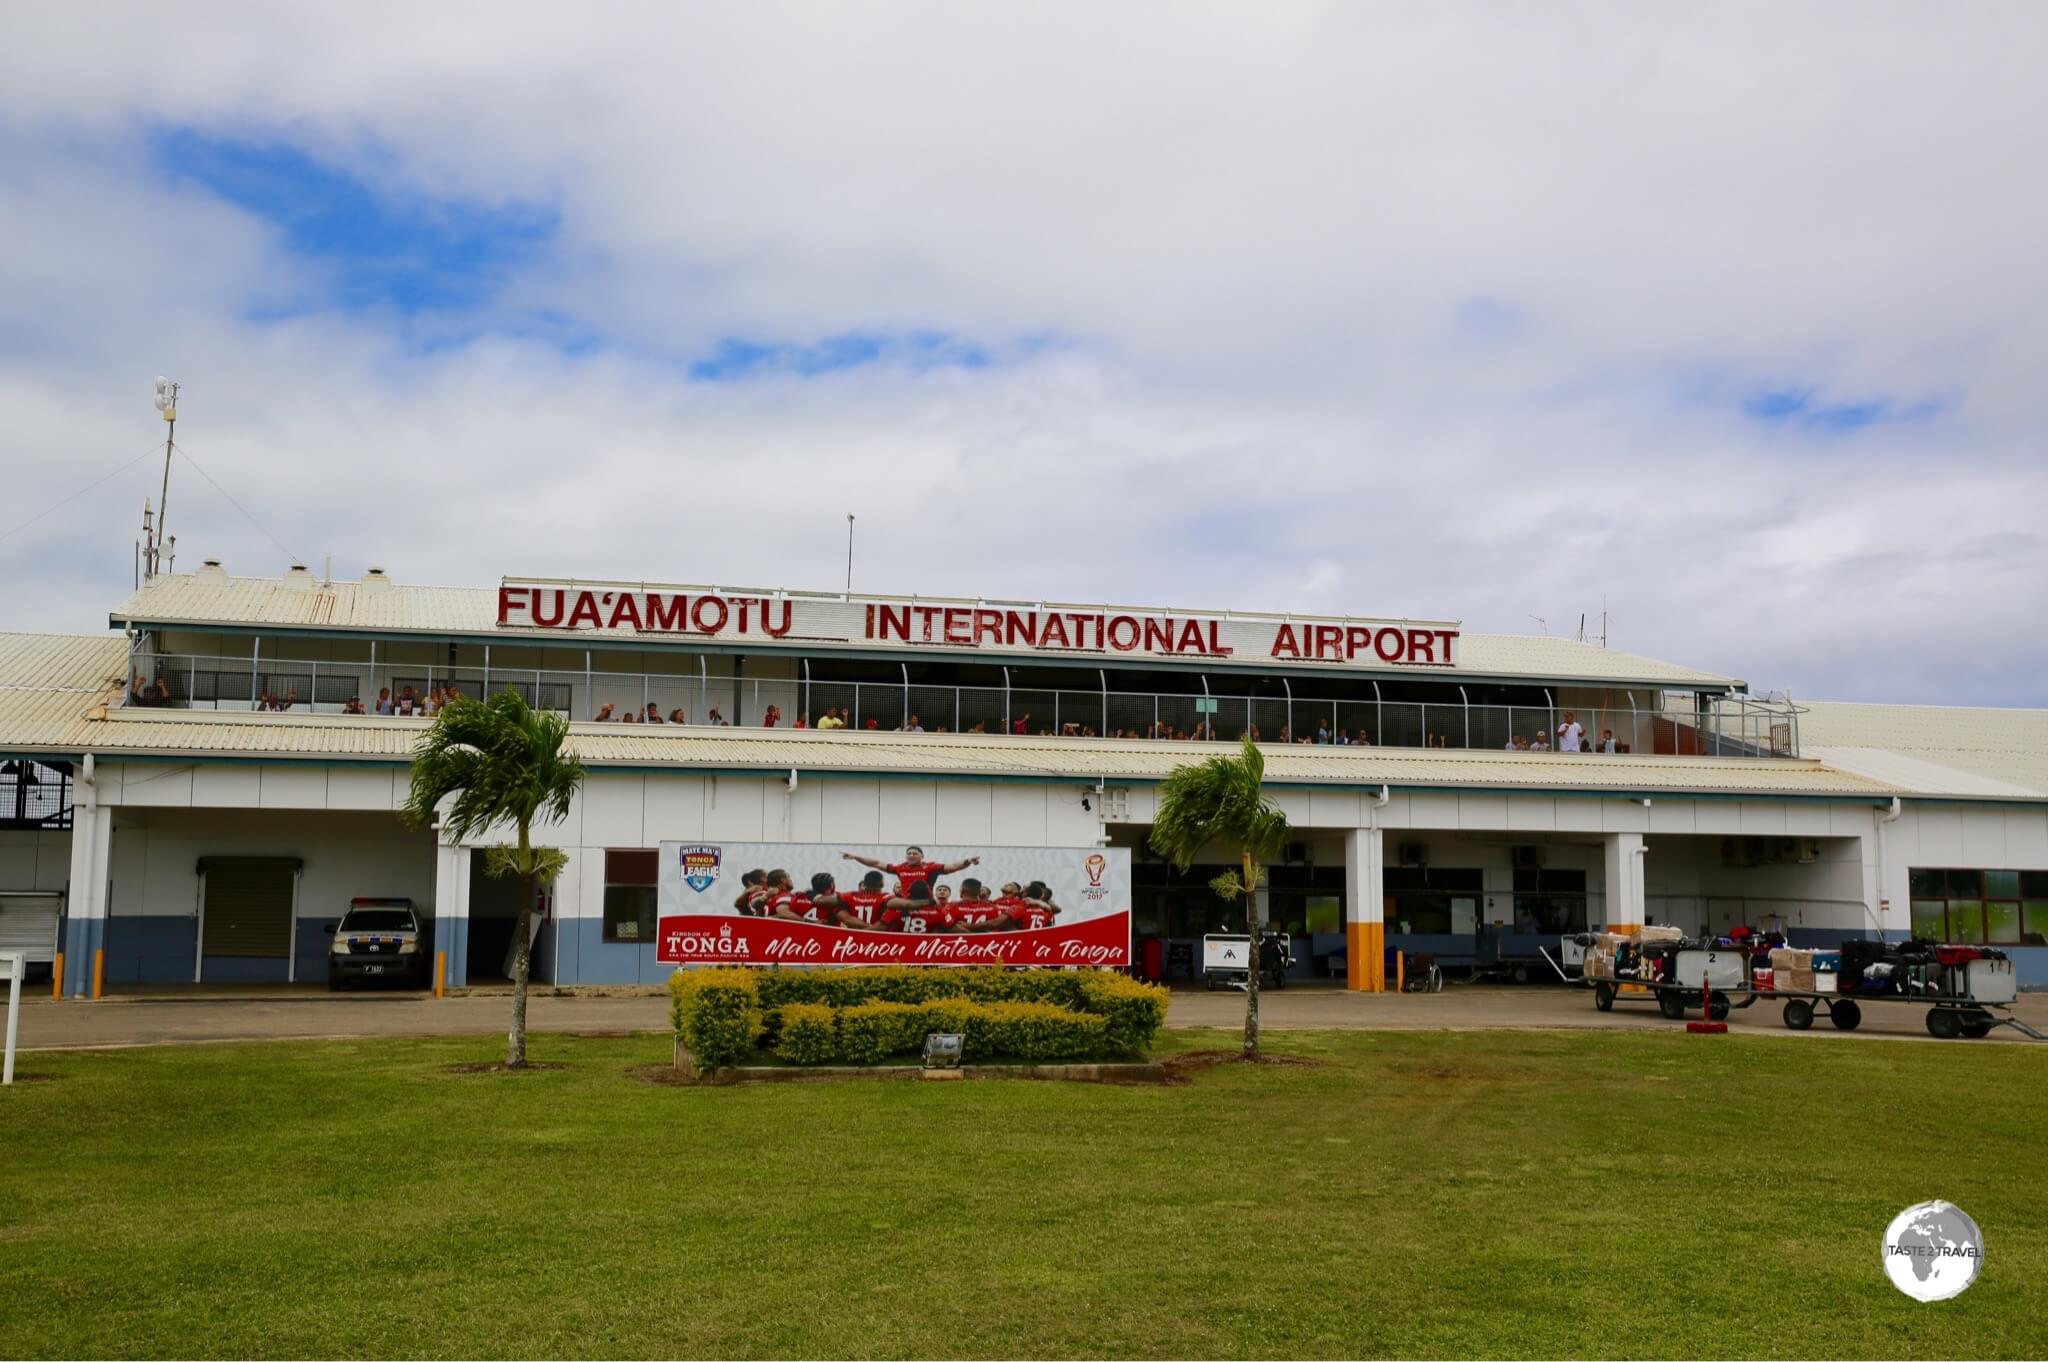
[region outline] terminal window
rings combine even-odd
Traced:
[[[642,849],[608,849],[605,854],[606,879],[603,902],[603,940],[615,942],[643,943],[655,940],[657,904],[656,880],[659,851]]]
[[[1484,893],[1484,873],[1478,869],[1444,867],[1388,866],[1384,872],[1384,890],[1388,901],[1388,932],[1396,934],[1450,934],[1454,931],[1453,899],[1477,901]]]
[[[2048,871],[1917,868],[1909,870],[1912,932],[1916,938],[1959,943],[1999,945],[2048,945]]]

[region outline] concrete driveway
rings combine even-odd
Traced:
[[[509,995],[503,991],[437,999],[416,993],[330,995],[312,990],[113,997],[96,1002],[24,1000],[18,1042],[23,1049],[85,1048],[186,1042],[393,1035],[500,1033],[509,1022]],[[1484,1030],[1489,1029],[1674,1029],[1649,1003],[1623,1003],[1607,1014],[1595,1011],[1589,991],[1559,987],[1454,986],[1437,995],[1357,994],[1323,986],[1262,993],[1262,1023],[1270,1029]],[[529,1003],[529,1026],[537,1032],[610,1032],[667,1030],[667,996],[657,991],[620,989],[589,996],[535,992]],[[1927,1038],[1924,1008],[1900,1004],[1867,1004],[1862,1027],[1853,1034],[1836,1032],[1824,1018],[1804,1034],[1784,1029],[1779,1004],[1763,1002],[1731,1014],[1732,1031],[1847,1042],[1866,1036]],[[1169,1026],[1235,1029],[1242,1024],[1243,994],[1182,989],[1172,995]],[[2022,995],[2015,1013],[2048,1033],[2048,994]],[[1998,1027],[1991,1039],[2025,1041],[2012,1028]]]

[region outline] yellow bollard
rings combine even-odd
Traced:
[[[1396,951],[1396,993],[1405,992],[1405,951]]]
[[[436,950],[434,996],[439,998],[444,996],[445,969],[445,951]]]
[[[93,955],[92,999],[97,1000],[101,998],[102,994],[103,960],[104,954],[103,949],[96,948]]]
[[[52,1000],[61,1000],[64,972],[64,953],[59,951],[54,954],[52,989]]]

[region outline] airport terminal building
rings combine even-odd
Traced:
[[[277,577],[236,577],[214,564],[149,579],[90,634],[0,633],[0,942],[50,962],[65,997],[138,986],[324,982],[330,930],[354,898],[408,898],[424,916],[448,988],[502,978],[516,914],[516,885],[484,874],[482,850],[400,821],[409,760],[436,694],[514,691],[565,716],[589,777],[567,820],[535,831],[569,855],[535,935],[535,977],[562,985],[658,982],[653,855],[666,842],[1128,849],[1135,958],[1146,973],[1183,977],[1202,934],[1244,924],[1206,888],[1224,852],[1180,875],[1145,847],[1158,783],[1177,766],[1254,735],[1295,837],[1270,867],[1264,914],[1295,938],[1296,974],[1358,989],[1385,988],[1394,950],[1512,976],[1562,933],[1659,922],[1697,931],[1776,925],[1801,946],[1882,934],[1998,944],[2027,983],[2048,987],[2048,713],[1760,699],[1740,679],[1558,638],[1467,634],[1453,621],[1328,617],[1092,604],[885,597],[755,587],[506,579],[495,589],[400,586],[380,570],[334,582],[298,566]]]

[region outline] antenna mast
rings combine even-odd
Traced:
[[[163,568],[164,528],[167,517],[168,483],[174,445],[173,440],[177,415],[176,404],[180,384],[160,375],[155,379],[155,405],[167,424],[164,470],[160,495],[157,504],[153,534],[148,530],[149,512],[146,504],[145,515],[146,542],[143,555],[144,578],[153,578]]]

